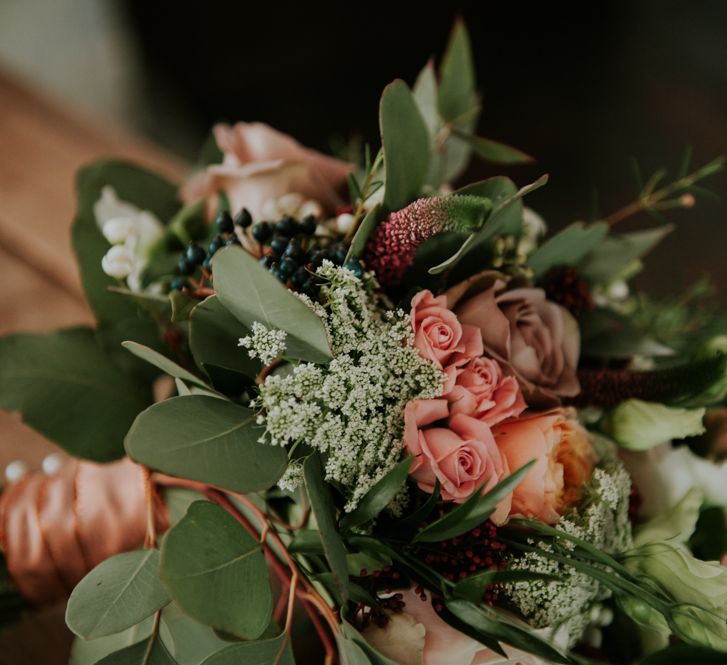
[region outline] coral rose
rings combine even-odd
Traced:
[[[513,492],[511,514],[535,518],[550,524],[556,523],[565,510],[580,499],[583,486],[591,477],[595,460],[595,454],[586,432],[572,417],[570,410],[555,409],[548,412],[531,415],[501,423],[492,429],[498,448],[511,470],[515,471],[534,459],[534,464]]]
[[[416,458],[409,471],[421,490],[432,493],[436,482],[440,483],[442,499],[462,503],[476,490],[481,487],[483,492],[488,491],[509,473],[507,464],[497,447],[489,427],[475,418],[461,414],[450,417],[446,426],[425,427],[449,417],[449,409],[446,399],[416,400],[409,403],[405,410],[405,431],[404,438],[408,452]],[[501,501],[492,517],[493,522],[502,523],[510,511],[510,496]]]
[[[317,201],[331,212],[342,202],[338,192],[345,186],[348,174],[354,167],[350,164],[322,154],[301,145],[291,137],[280,132],[263,123],[241,123],[233,125],[217,124],[213,130],[217,144],[224,156],[222,164],[212,164],[202,173],[190,180],[182,189],[182,198],[187,202],[211,196],[221,190],[227,194],[233,211],[246,206],[257,222],[261,219],[263,206],[266,201],[294,192]]]
[[[506,289],[506,283],[498,273],[486,272],[474,276],[448,290],[445,295],[448,307],[453,310],[463,325],[476,325],[481,332],[485,352],[503,363],[508,372],[517,377],[529,405],[541,407],[558,406],[561,397],[571,397],[577,395],[580,389],[576,373],[580,349],[580,336],[577,322],[565,308],[546,299],[544,290],[535,288]]]
[[[450,403],[450,409],[453,414],[460,413],[473,416],[490,426],[494,425],[508,418],[520,415],[525,410],[526,405],[516,379],[511,376],[505,376],[498,362],[486,357],[472,359],[463,369],[457,371],[454,387],[445,396]]]
[[[434,297],[430,291],[426,290],[416,294],[411,302],[411,311],[412,327],[415,335],[414,344],[420,355],[445,371],[449,368],[466,363],[466,362],[483,354],[483,348],[481,337],[477,328],[469,325],[462,325],[455,314],[447,308],[447,301],[444,296]],[[454,378],[450,371],[450,379]]]

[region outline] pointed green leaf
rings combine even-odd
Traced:
[[[21,413],[25,422],[74,456],[104,462],[123,457],[123,438],[135,416],[146,404],[137,386],[115,366],[99,345],[93,331],[79,328],[43,334],[17,334],[0,339],[0,407]]]
[[[250,642],[244,642],[231,645],[212,655],[203,661],[202,665],[295,665],[290,640],[284,645],[285,635],[280,635],[274,638]]]
[[[381,206],[377,204],[367,212],[360,224],[353,238],[346,257],[346,262],[353,258],[357,258],[363,255],[367,241],[377,225]]]
[[[384,205],[391,211],[399,210],[418,197],[425,182],[429,166],[430,152],[430,142],[428,130],[411,92],[403,81],[396,80],[384,89],[380,103],[379,120],[384,151],[385,177]]]
[[[469,36],[463,20],[458,20],[453,29],[440,69],[438,102],[440,114],[446,121],[453,122],[458,121],[471,112],[476,105],[476,97],[475,88],[476,84],[474,66]]]
[[[255,414],[250,410],[222,399],[195,394],[171,398],[153,405],[139,415],[130,429],[125,442],[126,450],[130,457],[149,467],[172,475],[209,483],[238,492],[247,493],[267,489],[279,479],[287,464],[287,456],[284,449],[259,443],[262,427],[255,425]]]
[[[204,381],[179,365],[175,362],[155,350],[133,341],[123,341],[122,346],[136,356],[157,367],[170,376],[193,384],[205,389],[212,389]]]
[[[438,111],[437,84],[433,62],[430,60],[418,75],[413,88],[413,95],[419,109],[421,115],[426,125],[432,139],[434,139],[439,128],[440,122]]]
[[[318,525],[325,554],[333,575],[333,580],[338,592],[339,597],[345,602],[348,596],[348,572],[346,558],[346,550],[340,537],[336,525],[335,510],[328,485],[324,481],[322,467],[319,454],[315,453],[307,458],[304,463],[304,475],[306,487],[312,510]]]
[[[286,356],[316,363],[327,363],[332,356],[324,325],[320,318],[300,299],[287,289],[249,253],[237,247],[228,247],[216,252],[213,263],[214,286],[220,303],[246,327],[251,328],[254,322],[263,323],[267,328],[284,330],[287,334],[286,343]]]
[[[166,648],[161,640],[157,636],[150,648],[148,639],[144,641],[115,652],[101,659],[95,665],[177,665],[177,663]]]
[[[154,613],[169,602],[169,597],[159,579],[159,554],[157,550],[149,549],[118,554],[101,563],[84,577],[70,596],[66,610],[66,624],[77,635],[89,639],[120,632],[135,625]]]
[[[505,165],[523,164],[533,162],[533,157],[522,151],[506,144],[487,138],[476,136],[453,126],[452,130],[453,134],[468,144],[479,158],[485,161],[496,164]]]
[[[581,222],[575,222],[551,237],[538,247],[528,260],[528,264],[533,271],[536,278],[542,277],[553,267],[563,265],[575,266],[606,237],[609,231],[609,225],[601,221],[588,225]]]
[[[216,504],[206,501],[197,501],[190,506],[184,518],[168,532],[163,541],[161,563],[163,580],[175,602],[188,614],[200,622],[245,639],[257,639],[269,625],[272,615],[272,594],[264,555],[260,543],[226,511]]]
[[[548,582],[561,580],[558,576],[526,570],[512,569],[490,570],[465,578],[456,584],[453,593],[457,597],[468,600],[477,604],[482,602],[483,596],[488,587],[494,584],[503,584],[538,580]]]

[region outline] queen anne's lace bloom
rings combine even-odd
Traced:
[[[258,358],[264,365],[268,365],[274,360],[280,357],[284,352],[286,347],[285,342],[287,335],[286,331],[278,330],[271,330],[267,328],[262,324],[258,322],[254,322],[251,331],[251,335],[239,339],[239,346],[247,348],[251,358]]]
[[[317,273],[325,282],[321,288],[321,304],[301,296],[323,320],[334,357],[327,367],[301,362],[286,373],[270,374],[262,384],[255,405],[260,409],[258,422],[266,427],[261,441],[273,445],[285,446],[303,443],[324,454],[326,480],[341,487],[348,497],[346,510],[352,510],[371,487],[399,461],[403,450],[403,414],[405,405],[411,400],[436,397],[442,393],[444,374],[421,357],[413,347],[413,336],[409,314],[401,310],[387,311],[374,293],[375,281],[370,273],[359,279],[350,271],[326,261]],[[299,481],[300,474],[296,471],[286,474],[283,482],[289,490]]]

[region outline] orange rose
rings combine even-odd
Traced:
[[[591,477],[595,460],[595,455],[586,432],[573,418],[570,410],[556,409],[550,411],[500,423],[492,429],[497,444],[510,469],[516,470],[534,459],[535,463],[513,492],[511,514],[535,518],[550,524],[556,523],[565,510],[580,499],[583,486]]]

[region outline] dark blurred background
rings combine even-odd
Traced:
[[[16,18],[0,22],[0,57],[9,56],[43,82],[92,111],[110,115],[191,160],[215,120],[263,120],[311,146],[328,150],[354,135],[376,144],[379,91],[395,76],[412,83],[429,56],[440,57],[455,15],[463,15],[470,29],[484,106],[479,133],[515,145],[538,158],[535,165],[504,171],[522,184],[548,171],[551,183],[528,199],[553,228],[590,215],[596,200],[601,213],[608,213],[631,201],[636,191],[628,166],[630,155],[638,158],[646,175],[663,166],[676,167],[686,146],[692,145],[696,166],[727,151],[727,3],[722,0],[687,2],[649,0],[573,3],[448,2],[439,4],[383,2],[274,2],[116,0],[99,3],[92,0],[24,2],[0,0],[0,16]],[[643,283],[656,292],[667,292],[710,271],[727,293],[725,204],[704,200],[691,210],[669,215],[681,228],[654,255]],[[727,195],[727,176],[721,174],[706,183],[716,194]],[[475,163],[466,177],[479,178],[502,170]],[[16,55],[25,48],[36,62],[28,66]],[[75,88],[64,87],[63,77],[76,79]],[[34,43],[27,30],[44,31]],[[643,218],[630,224],[630,228],[650,223]]]

